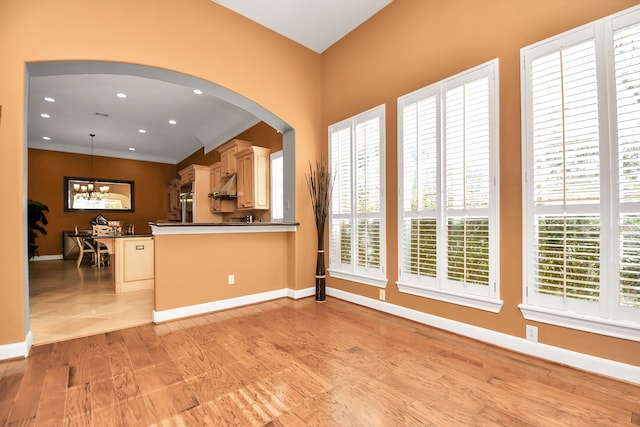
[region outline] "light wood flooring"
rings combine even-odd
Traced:
[[[613,426],[640,425],[640,386],[601,377],[512,352],[332,298],[319,305],[312,297],[296,301],[287,298],[157,325],[150,324],[57,343],[34,346],[29,359],[0,362],[0,426],[26,425],[137,426],[151,425],[176,426],[404,426]]]
[[[45,343],[92,335],[152,322],[153,298],[153,290],[145,290],[118,294],[114,292],[111,268],[93,268],[87,258],[78,269],[74,260],[33,261],[29,263],[29,289],[31,330],[35,344]]]

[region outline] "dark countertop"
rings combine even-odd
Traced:
[[[153,237],[153,235],[149,233],[150,234],[114,234],[98,235],[94,235],[90,232],[85,232],[79,231],[77,234],[73,231],[65,231],[68,237],[74,237],[93,238],[97,237],[118,238],[128,238]]]
[[[183,227],[193,227],[214,226],[218,227],[259,226],[296,226],[301,225],[297,222],[228,222],[206,223],[184,223],[177,221],[169,221],[165,222],[150,222],[149,225],[161,227],[174,227],[178,226]]]

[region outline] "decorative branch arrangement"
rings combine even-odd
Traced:
[[[321,302],[325,301],[326,297],[326,276],[324,254],[324,230],[329,209],[333,184],[333,179],[328,168],[323,159],[317,160],[314,169],[309,161],[309,172],[305,176],[314,212],[314,216],[317,232],[317,252],[316,275],[315,283],[316,287],[316,301]]]

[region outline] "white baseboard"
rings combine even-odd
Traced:
[[[525,339],[452,320],[355,294],[328,287],[327,295],[380,311],[452,332],[501,347],[580,369],[634,383],[640,384],[640,367],[580,353],[541,343],[532,342]],[[297,299],[314,295],[315,287],[298,290],[286,288],[278,290],[167,310],[153,312],[153,319],[155,323],[223,310],[285,297]],[[4,345],[0,345],[0,360],[22,357],[27,357],[33,342],[33,334],[29,331],[23,342]]]
[[[256,294],[216,301],[173,309],[158,311],[153,311],[153,322],[156,323],[218,311],[242,306],[285,297],[296,299],[306,297],[315,293],[315,288],[308,288],[300,290],[295,290],[287,288]]]
[[[640,384],[640,367],[580,353],[537,342],[532,342],[525,339],[425,313],[374,299],[327,287],[327,295],[421,323],[518,352],[534,356],[561,364],[630,382]]]
[[[21,357],[27,357],[31,348],[33,344],[33,336],[31,331],[29,331],[26,336],[24,341],[22,342],[4,345],[0,345],[0,360],[3,360]]]
[[[296,290],[288,288],[287,289],[287,296],[292,299],[299,299],[315,295],[315,287],[308,287],[310,288],[305,288],[300,290]]]
[[[31,261],[40,261],[55,260],[59,260],[63,259],[63,255],[61,254],[57,254],[59,255],[51,255],[37,256],[33,256],[35,257],[31,258]]]

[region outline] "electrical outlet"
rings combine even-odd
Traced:
[[[230,274],[229,276],[228,274],[228,284],[231,285],[235,284],[235,276],[234,274]]]
[[[379,298],[381,301],[385,301],[386,296],[386,292],[385,289],[380,289],[379,292]]]
[[[535,326],[530,325],[526,325],[526,339],[533,342],[538,342],[538,328]]]

